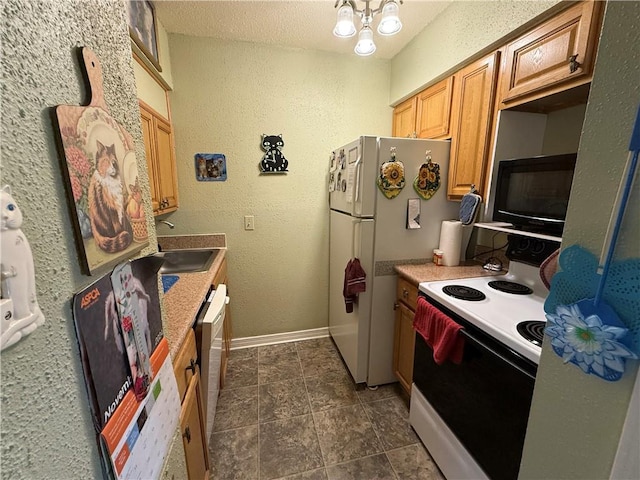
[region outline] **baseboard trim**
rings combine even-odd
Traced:
[[[242,349],[252,347],[306,340],[317,338],[328,337],[329,335],[329,331],[328,327],[298,331],[249,337],[235,338],[231,340],[231,350]]]

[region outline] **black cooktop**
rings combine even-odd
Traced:
[[[459,285],[447,285],[442,288],[444,293],[455,298],[464,300],[473,301],[480,301],[485,299],[486,297],[484,293],[476,289],[470,287]]]
[[[516,327],[518,332],[523,338],[540,347],[542,344],[545,326],[546,326],[546,322],[542,321],[534,320],[520,322]]]
[[[502,292],[519,295],[527,295],[533,293],[532,289],[525,285],[514,282],[506,281],[500,281],[490,281],[488,284],[490,287]]]

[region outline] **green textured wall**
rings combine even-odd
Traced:
[[[129,40],[122,0],[72,1],[5,0],[1,6],[2,24],[1,185],[10,184],[24,216],[23,230],[31,245],[35,264],[38,300],[47,322],[26,338],[1,353],[1,405],[0,430],[2,478],[55,479],[101,478],[98,455],[81,368],[70,306],[73,294],[93,281],[81,273],[66,196],[51,114],[53,107],[59,104],[79,105],[88,99],[76,53],[76,47],[87,46],[98,55],[104,74],[104,94],[112,116],[132,134],[137,144],[138,169],[145,196],[145,205],[149,212],[149,192]],[[155,245],[154,225],[150,221],[151,244]]]
[[[235,338],[327,327],[328,323],[328,168],[330,151],[364,134],[389,135],[391,131],[391,110],[386,101],[389,88],[389,61],[320,52],[176,35],[170,35],[169,41],[174,85],[171,100],[178,169],[180,209],[166,218],[177,225],[173,231],[160,224],[157,232],[164,234],[197,233],[227,233],[229,280]],[[259,164],[264,153],[261,146],[261,134],[282,134],[285,142],[283,153],[290,163],[287,175],[260,175]],[[228,177],[227,182],[197,182],[195,176],[194,153],[224,153],[227,159]],[[244,215],[255,215],[255,231],[245,231],[242,224]]]

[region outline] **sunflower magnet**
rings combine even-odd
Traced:
[[[380,174],[376,183],[385,197],[389,199],[395,198],[401,192],[405,185],[404,166],[402,162],[395,159],[395,147],[391,147],[391,159],[387,162],[383,163],[380,168]]]
[[[419,170],[418,176],[414,180],[413,185],[415,190],[422,199],[429,200],[437,191],[440,187],[440,166],[436,163],[432,162],[431,155],[431,151],[426,151],[426,163],[423,163]]]

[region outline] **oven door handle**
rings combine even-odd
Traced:
[[[535,380],[535,375],[533,375],[519,366],[509,359],[505,357],[491,348],[481,341],[469,333],[464,329],[458,331],[467,339],[475,343],[483,349],[489,352],[522,373],[526,375],[530,378]]]

